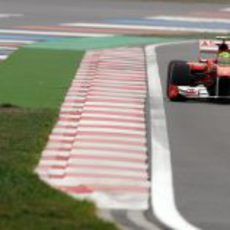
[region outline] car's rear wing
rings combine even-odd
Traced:
[[[205,52],[216,53],[218,50],[218,46],[223,43],[223,39],[225,42],[229,47],[230,49],[230,40],[229,38],[227,39],[226,40],[221,37],[222,38],[216,37],[222,40],[206,40],[208,39],[203,40],[199,40],[199,48],[200,52]]]

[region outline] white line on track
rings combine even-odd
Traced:
[[[226,12],[230,12],[230,8],[223,8],[225,9],[221,9],[221,11]]]
[[[0,60],[6,60],[8,56],[9,55],[0,55]]]
[[[112,34],[103,34],[89,33],[85,33],[67,32],[62,32],[40,31],[22,30],[14,30],[4,29],[0,29],[0,33],[3,34],[16,34],[33,35],[40,35],[57,36],[74,37],[110,37],[114,35]]]
[[[216,18],[215,19],[211,18],[207,18],[193,17],[188,17],[172,16],[167,16],[161,15],[163,16],[148,17],[145,19],[153,19],[151,20],[158,19],[168,21],[175,21],[192,22],[206,22],[211,23],[215,22],[216,24],[216,22],[223,23],[230,23],[230,19],[226,19]]]
[[[0,18],[6,18],[19,17],[23,17],[24,15],[25,14],[21,14],[9,13],[1,13],[0,16]]]
[[[6,44],[10,43],[14,43],[23,45],[24,44],[31,44],[35,42],[36,41],[26,40],[19,40],[5,39],[0,39],[0,44],[3,44],[8,43]]]
[[[114,29],[127,29],[146,30],[158,30],[171,31],[175,31],[182,32],[180,31],[202,32],[213,33],[213,29],[208,29],[202,28],[200,29],[196,28],[178,27],[160,26],[152,26],[134,25],[129,25],[113,24],[95,23],[77,23],[71,25],[73,26],[89,28],[100,28],[109,29],[107,28]],[[224,33],[229,33],[229,30],[227,29],[215,29],[215,32]],[[68,27],[68,24],[67,25]]]
[[[151,104],[150,110],[151,132],[152,160],[152,187],[151,191],[152,203],[153,212],[160,221],[169,227],[173,229],[180,230],[198,230],[198,228],[192,225],[183,218],[177,209],[175,202],[173,183],[172,169],[171,160],[171,155],[168,138],[166,120],[163,101],[163,97],[156,54],[156,46],[155,45],[146,47],[147,65],[148,77],[149,93]]]
[[[19,48],[5,46],[1,46],[2,45],[0,41],[0,49],[0,50],[4,50],[13,51],[17,50]]]

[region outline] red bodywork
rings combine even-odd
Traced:
[[[205,84],[203,85],[209,86],[214,83],[215,78],[230,78],[230,65],[223,65],[219,64],[217,60],[213,59],[209,59],[204,62],[189,62],[187,63],[189,66],[191,72],[198,73],[202,73],[206,76],[204,78],[200,79],[197,80],[197,84]]]

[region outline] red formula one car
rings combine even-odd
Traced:
[[[200,54],[199,55],[199,62],[194,62],[182,61],[174,60],[170,62],[168,67],[167,90],[167,94],[168,98],[172,101],[182,101],[186,99],[193,98],[211,98],[215,99],[220,98],[226,98],[230,99],[230,37],[217,37],[217,40],[200,40],[199,43]]]

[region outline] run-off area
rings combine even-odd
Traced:
[[[146,90],[147,90],[144,52],[143,48],[118,48],[118,49],[95,51],[88,52],[85,56],[60,109],[59,119],[51,133],[46,147],[43,152],[41,160],[36,170],[42,179],[51,185],[77,198],[86,198],[95,201],[99,208],[109,208],[135,210],[147,210],[148,206],[150,183],[148,175],[145,111]]]

